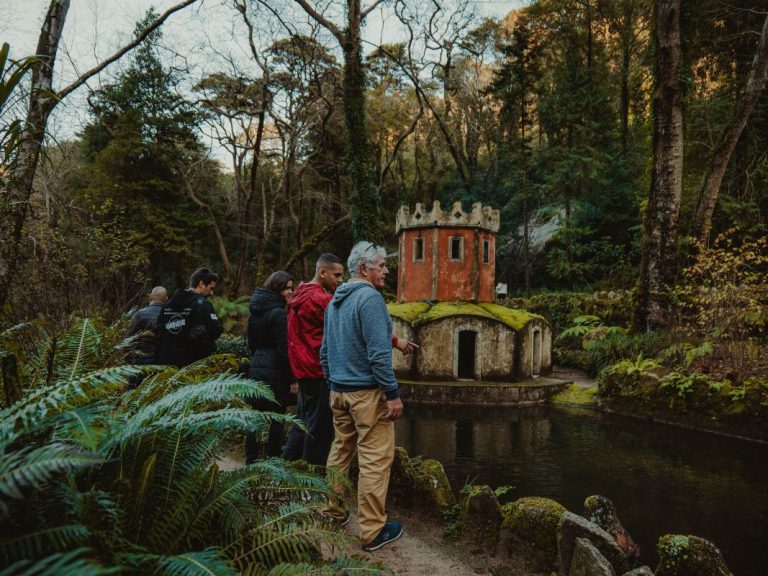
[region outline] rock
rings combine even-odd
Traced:
[[[610,563],[617,574],[623,574],[629,570],[627,557],[610,534],[595,524],[580,516],[569,512],[564,512],[558,527],[558,546],[561,575],[569,575],[570,565],[577,538],[587,538]]]
[[[473,546],[481,546],[485,549],[495,550],[498,541],[500,528],[503,520],[501,507],[495,493],[486,485],[473,487],[462,503],[459,519],[461,533]]]
[[[719,549],[711,541],[695,536],[673,535],[664,535],[659,540],[657,546],[660,563],[656,570],[656,576],[732,576]]]
[[[615,576],[615,573],[610,563],[590,541],[584,538],[576,538],[568,576]]]
[[[655,576],[651,570],[648,566],[641,566],[643,567],[636,568],[622,575],[623,576]]]
[[[444,509],[455,504],[456,500],[441,462],[431,459],[424,459],[415,469],[415,500],[418,504],[420,509],[432,515],[441,516]]]
[[[416,471],[406,450],[401,447],[396,447],[395,453],[390,475],[390,480],[388,492],[388,499],[395,504],[411,507],[415,504],[416,476]]]
[[[550,569],[557,564],[557,542],[558,526],[566,510],[563,506],[554,500],[538,497],[523,497],[503,507],[504,519],[502,526],[502,540],[509,540],[507,545],[508,551],[512,554],[520,552],[520,544],[524,554],[535,567],[542,567]]]
[[[619,546],[627,556],[630,566],[636,565],[640,555],[640,551],[639,546],[635,544],[630,535],[622,525],[618,517],[615,506],[610,499],[599,495],[594,495],[587,498],[584,503],[585,514],[585,518],[592,522],[613,536]]]

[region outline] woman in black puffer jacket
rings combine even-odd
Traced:
[[[248,342],[252,357],[248,373],[249,378],[267,383],[272,390],[278,404],[265,400],[255,400],[250,403],[257,410],[284,413],[290,400],[290,387],[293,380],[290,369],[287,353],[287,322],[286,301],[293,290],[293,277],[286,271],[276,271],[269,276],[262,287],[256,289],[251,298],[249,306],[250,313],[247,330]],[[266,456],[280,456],[283,437],[283,424],[274,422],[270,426],[266,448]],[[246,436],[246,462],[251,463],[260,456],[262,446],[258,441],[256,434],[249,432]]]

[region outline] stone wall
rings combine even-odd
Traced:
[[[458,373],[458,344],[459,332],[464,330],[476,332],[475,351],[475,379],[482,380],[511,381],[515,376],[515,331],[501,322],[472,316],[450,316],[445,318],[422,324],[417,327],[415,340],[420,347],[415,354],[416,370],[420,378],[438,380],[456,380]]]

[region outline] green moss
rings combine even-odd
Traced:
[[[490,303],[452,302],[440,302],[432,306],[426,301],[407,303],[388,303],[388,309],[391,316],[396,317],[413,325],[433,321],[452,316],[473,316],[500,321],[515,330],[519,330],[525,327],[532,319],[544,320],[544,317],[521,310]]]
[[[597,395],[598,389],[596,386],[585,388],[572,383],[568,388],[552,397],[550,401],[555,404],[560,404],[586,406],[595,406],[597,403]]]
[[[515,330],[519,330],[525,327],[533,319],[544,320],[543,316],[532,314],[523,310],[510,308],[496,304],[490,303],[481,303],[477,305],[485,310]]]
[[[664,535],[659,540],[657,545],[660,563],[656,572],[656,576],[732,576],[719,549],[712,543],[700,537],[679,535]]]
[[[498,541],[500,528],[502,523],[502,511],[494,491],[487,486],[473,486],[462,502],[460,516],[460,529],[465,538],[475,546],[493,549]]]
[[[389,312],[391,316],[398,318],[410,324],[416,323],[420,316],[429,310],[431,306],[429,303],[420,301],[421,302],[399,303],[389,303],[387,306]]]
[[[504,515],[503,528],[509,530],[511,534],[543,555],[543,559],[546,564],[550,564],[554,562],[557,556],[557,535],[559,522],[566,510],[562,505],[553,500],[540,497],[524,497],[506,505],[504,509]]]
[[[451,488],[446,474],[442,465],[439,461],[431,459],[424,459],[415,467],[416,471],[416,494],[421,502],[427,505],[427,512],[441,513],[442,510],[455,504],[456,500]]]

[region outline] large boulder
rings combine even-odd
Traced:
[[[619,546],[627,556],[630,566],[635,566],[638,562],[640,554],[639,546],[635,544],[630,535],[622,525],[620,521],[615,507],[611,500],[605,497],[598,495],[594,495],[587,498],[584,503],[585,514],[585,518],[592,522],[613,536]]]
[[[502,509],[494,492],[487,485],[472,487],[463,501],[459,517],[460,528],[462,536],[474,546],[481,547],[486,550],[495,550],[498,541],[500,528],[503,520]]]
[[[569,575],[570,565],[577,538],[584,538],[590,541],[610,563],[617,574],[623,574],[629,570],[629,566],[627,557],[610,534],[595,524],[580,516],[566,511],[559,522],[557,544],[559,553],[560,573],[563,576]]]
[[[556,566],[558,557],[557,552],[558,525],[566,510],[563,506],[554,500],[538,497],[524,497],[504,506],[503,510],[504,516],[500,538],[510,555],[522,552],[529,561],[534,569],[551,569]]]
[[[568,576],[615,576],[615,573],[610,563],[590,541],[584,538],[577,538],[575,544],[569,571]]]
[[[733,576],[730,571],[721,552],[711,541],[695,536],[673,535],[664,535],[659,540],[657,546],[660,563],[656,570],[656,576]]]

